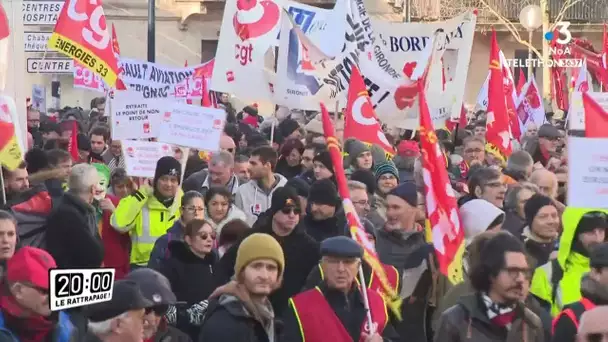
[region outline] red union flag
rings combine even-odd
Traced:
[[[107,25],[105,16],[100,0],[66,0],[58,19],[48,44],[49,48],[70,57],[79,62],[87,68],[100,75],[109,87],[115,87],[118,73],[118,63],[111,44],[111,33]]]

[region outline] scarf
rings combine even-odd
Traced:
[[[466,180],[468,175],[469,167],[468,163],[466,161],[462,161],[458,166],[460,173],[460,175],[461,179]]]
[[[511,324],[514,320],[515,316],[515,305],[506,305],[498,303],[493,302],[491,298],[485,293],[481,295],[486,309],[486,313],[491,322],[498,326],[510,329]]]
[[[11,296],[3,294],[0,298],[0,307],[1,307],[5,322],[5,326],[17,336],[21,342],[43,342],[49,340],[49,336],[53,333],[54,327],[54,323],[50,320],[44,317],[37,315],[27,317],[23,317],[23,311]]]

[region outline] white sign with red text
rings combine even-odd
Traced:
[[[168,107],[169,101],[161,99],[147,99],[142,97],[139,93],[132,91],[114,91],[114,98],[112,99],[111,114],[111,136],[113,140],[134,139],[146,139],[158,137],[160,128],[160,120],[162,115]]]
[[[74,59],[73,70],[73,84],[74,88],[78,88],[85,89],[102,93],[106,92],[108,88],[107,86],[99,74],[93,72],[84,66],[80,63]]]
[[[159,141],[198,149],[206,151],[219,151],[219,140],[223,129],[226,116],[226,112],[222,109],[210,108],[177,103],[173,103],[163,114],[159,137]]]
[[[122,153],[125,159],[126,171],[128,176],[137,177],[153,178],[155,174],[156,164],[159,159],[165,156],[174,156],[174,152],[172,146],[166,143],[137,140],[122,140]]]
[[[595,208],[608,209],[608,139],[602,138],[587,138],[570,136],[568,139],[569,177],[568,184],[568,206],[582,208]]]

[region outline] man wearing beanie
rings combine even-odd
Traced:
[[[333,165],[330,154],[327,150],[326,150],[319,153],[313,158],[313,162],[314,180],[328,179],[335,180]]]
[[[564,342],[575,341],[578,326],[582,315],[587,311],[591,310],[597,306],[608,306],[608,243],[602,243],[595,247],[590,254],[590,272],[583,276],[581,283],[581,292],[582,298],[578,301],[565,307],[555,319],[553,325],[553,342]]]
[[[307,214],[303,221],[307,234],[318,242],[322,241],[329,237],[347,235],[346,222],[339,195],[335,185],[330,179],[322,179],[314,182],[309,190]]]
[[[369,217],[368,217],[376,227],[381,227],[386,222],[386,199],[389,192],[399,184],[399,174],[397,169],[393,162],[384,160],[375,164],[373,170],[375,178],[375,192],[373,197],[371,209]]]
[[[530,286],[530,292],[537,297],[546,310],[549,310],[554,317],[562,310],[564,306],[579,301],[581,297],[581,280],[584,274],[590,271],[589,260],[589,253],[597,245],[605,241],[608,218],[607,211],[582,208],[567,207],[562,216],[563,231],[559,240],[559,246],[556,258],[536,268]]]
[[[537,267],[546,263],[555,248],[555,243],[559,235],[559,227],[560,223],[558,210],[554,204],[553,200],[541,194],[535,194],[524,204],[524,211],[526,218],[527,226],[525,227],[522,235],[528,255],[534,259],[531,265]]]
[[[282,248],[285,258],[285,267],[282,284],[270,297],[275,313],[280,314],[287,306],[288,299],[299,292],[305,286],[306,278],[311,269],[317,265],[319,258],[319,245],[316,241],[306,234],[304,229],[300,224],[300,215],[302,211],[297,193],[290,187],[280,187],[275,192],[272,198],[270,209],[263,213],[247,234],[263,233],[268,234],[274,238]],[[218,285],[222,285],[230,281],[233,276],[238,257],[239,243],[237,242],[223,255],[216,269],[216,278]]]
[[[336,236],[323,241],[321,245],[321,267],[324,278],[318,287],[307,290],[295,296],[290,299],[290,309],[283,314],[284,330],[283,337],[285,341],[295,342],[316,341],[361,341],[370,342],[395,341],[399,338],[390,323],[386,305],[379,291],[367,288],[362,289],[358,286],[357,277],[363,257],[363,248],[350,237],[342,236]],[[367,313],[371,316],[373,328],[369,326]],[[369,312],[362,299],[366,298],[369,305]]]
[[[112,215],[110,223],[119,232],[129,232],[132,241],[130,259],[132,267],[146,266],[149,260],[156,239],[166,233],[180,215],[179,207],[183,193],[180,187],[182,167],[176,159],[170,156],[165,156],[158,160],[156,167],[152,189],[148,186],[142,186],[132,194],[122,199]]]
[[[275,317],[273,307],[269,300],[269,295],[280,286],[285,268],[285,259],[283,250],[275,238],[267,234],[255,233],[250,235],[241,242],[238,248],[234,268],[235,280],[217,289],[210,297],[210,301],[199,336],[199,340],[213,342],[218,341],[263,341],[274,342],[279,340],[274,321]]]
[[[307,201],[310,189],[310,185],[304,181],[302,178],[296,177],[288,180],[285,186],[288,187],[292,187],[296,192],[298,196],[300,203],[300,208],[307,208]],[[306,214],[305,210],[302,215]]]
[[[344,166],[349,168],[345,171],[348,177],[352,172],[358,170],[370,170],[373,165],[373,160],[371,150],[368,145],[354,138],[350,138],[345,141],[344,146],[344,152],[347,154],[344,161]]]

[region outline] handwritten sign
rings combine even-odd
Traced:
[[[226,114],[224,110],[220,109],[195,106],[184,104],[172,104],[171,109],[164,112],[160,129],[159,141],[194,148],[207,151],[219,151],[219,141],[224,125]]]
[[[135,140],[122,140],[122,152],[125,159],[126,169],[127,175],[137,177],[153,178],[155,173],[156,164],[159,159],[165,156],[173,156],[174,152],[171,145],[165,143]]]
[[[120,140],[127,139],[145,139],[158,137],[161,112],[164,112],[168,104],[165,100],[159,99],[147,99],[142,97],[139,93],[131,91],[115,91],[112,103],[112,111],[111,115],[112,123],[112,139]]]
[[[608,139],[602,138],[588,138],[576,137],[570,136],[568,142],[569,172],[568,195],[568,206],[587,208],[597,208],[608,209]]]

